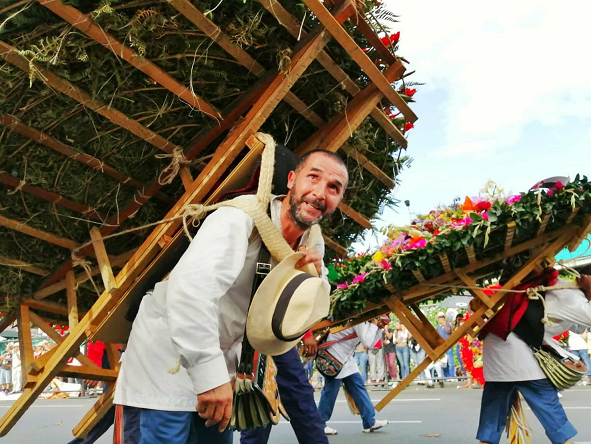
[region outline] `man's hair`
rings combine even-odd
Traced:
[[[310,156],[316,153],[321,153],[331,158],[337,162],[344,167],[348,175],[348,170],[347,166],[341,157],[337,154],[331,151],[320,149],[314,149],[304,154],[296,165],[294,170],[297,174],[303,167],[307,161]]]

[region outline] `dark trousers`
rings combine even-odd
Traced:
[[[277,367],[277,382],[282,402],[290,418],[292,427],[300,444],[329,444],[324,431],[324,423],[321,418],[314,400],[314,390],[307,379],[296,348],[294,348],[284,354],[273,357]],[[272,426],[265,427],[241,432],[240,444],[267,444]]]
[[[116,407],[122,408],[123,428],[121,434],[125,440],[113,441],[124,444],[138,444],[140,440],[140,429],[139,425],[140,415],[140,409],[134,407],[124,406],[113,406],[106,413],[89,432],[86,438],[75,438],[67,444],[91,444],[98,440],[114,423]]]

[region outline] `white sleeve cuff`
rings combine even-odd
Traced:
[[[195,393],[200,394],[220,386],[230,381],[228,372],[225,360],[223,356],[219,356],[207,362],[187,368],[187,371],[192,382]]]

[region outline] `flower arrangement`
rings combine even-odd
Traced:
[[[398,293],[408,289],[418,282],[412,270],[419,270],[426,279],[432,279],[445,272],[439,256],[446,255],[452,268],[463,267],[469,263],[465,247],[473,247],[478,260],[491,256],[503,250],[507,223],[513,221],[516,225],[513,245],[535,238],[544,217],[547,221],[546,232],[557,230],[565,225],[569,216],[578,207],[577,215],[572,222],[579,223],[585,215],[591,214],[591,185],[586,176],[578,176],[566,185],[561,182],[549,184],[539,184],[527,192],[507,197],[502,190],[490,181],[478,196],[466,197],[463,202],[437,209],[418,217],[411,225],[403,227],[389,226],[381,231],[389,238],[378,250],[372,253],[360,254],[333,264],[329,277],[337,287],[332,297],[331,312],[336,319],[342,319],[363,309],[368,301],[378,303],[391,294],[392,288]],[[497,263],[490,270],[490,275],[498,277],[503,264]]]

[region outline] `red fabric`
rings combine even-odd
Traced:
[[[378,340],[374,345],[372,348],[374,349],[378,349],[382,347],[382,341],[380,340]]]
[[[547,268],[543,273],[514,288],[514,290],[525,290],[521,293],[510,293],[504,305],[495,317],[483,327],[484,337],[489,331],[506,341],[508,334],[512,332],[524,314],[529,304],[529,299],[525,291],[527,289],[541,285],[550,286],[555,285],[558,279],[558,272],[552,268]]]
[[[89,341],[87,345],[87,355],[90,360],[99,367],[103,366],[102,365],[102,359],[105,348],[104,342],[98,341]]]
[[[306,339],[312,337],[312,332],[310,329],[303,337],[302,339]]]

